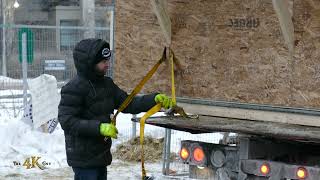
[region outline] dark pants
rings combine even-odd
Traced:
[[[107,169],[106,167],[94,168],[74,168],[73,166],[74,176],[74,180],[106,180],[107,178]]]

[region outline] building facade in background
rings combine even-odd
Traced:
[[[27,28],[31,30],[33,34],[33,52],[34,59],[28,71],[28,77],[35,77],[44,72],[43,68],[45,60],[65,60],[66,71],[63,75],[59,75],[59,78],[68,79],[75,74],[72,57],[72,51],[76,43],[85,38],[96,37],[104,39],[108,41],[114,41],[109,37],[113,35],[113,27],[111,27],[113,15],[113,2],[100,0],[69,0],[65,1],[59,0],[50,0],[46,1],[40,0],[16,0],[19,4],[19,8],[14,8],[12,0],[0,0],[3,6],[0,21],[5,24],[2,29],[0,38],[2,42],[0,51],[5,53],[2,57],[1,65],[2,75],[4,75],[3,70],[5,65],[7,76],[14,78],[21,78],[21,70],[16,68],[19,51],[18,45],[19,38],[17,37],[21,28]],[[50,72],[54,75],[56,73],[60,74],[63,72]]]

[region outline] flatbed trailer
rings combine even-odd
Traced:
[[[189,164],[189,177],[194,178],[202,177],[203,178],[225,180],[282,180],[295,179],[320,180],[320,128],[319,124],[320,120],[320,114],[318,110],[312,109],[294,108],[275,106],[248,104],[210,101],[206,101],[195,99],[179,99],[177,104],[185,108],[186,112],[196,114],[200,112],[198,119],[185,118],[178,115],[172,116],[155,116],[146,120],[147,124],[193,133],[204,133],[221,132],[228,134],[227,132],[236,133],[236,136],[226,136],[223,141],[217,144],[186,140],[181,142],[180,157],[182,163]],[[205,170],[204,176],[198,176]],[[201,151],[200,156],[195,153]],[[251,117],[247,119],[243,117]]]

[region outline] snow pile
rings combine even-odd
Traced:
[[[66,162],[66,158],[64,144],[64,137],[62,129],[58,126],[56,130],[51,134],[43,133],[36,130],[32,130],[30,126],[20,121],[13,121],[6,125],[0,125],[0,140],[2,143],[0,154],[0,157],[3,161],[0,162],[0,173],[23,173],[21,174],[30,173],[36,171],[41,171],[41,169],[45,169],[58,168],[67,166]],[[29,164],[32,164],[32,155],[35,158],[40,157],[37,161],[39,165],[36,165],[36,168],[32,168],[28,169],[24,164],[29,157],[30,161]]]
[[[21,173],[21,174],[32,173],[42,171],[40,168],[34,168],[28,169],[23,165],[26,159],[33,156],[40,157],[38,161],[40,165],[46,162],[50,162],[50,165],[46,164],[44,168],[47,169],[54,169],[68,166],[66,161],[64,135],[60,123],[52,134],[44,133],[32,128],[30,125],[26,124],[17,117],[9,122],[1,118],[2,123],[0,123],[0,142],[2,142],[0,150],[0,159],[4,160],[0,162],[0,174]],[[130,138],[131,124],[132,126],[131,119],[132,115],[128,114],[124,114],[120,113],[118,118],[118,122],[117,126],[119,131],[119,135],[118,140],[114,140],[114,144],[112,148],[115,149],[116,145],[120,144]],[[155,134],[157,127],[151,128],[145,127],[150,130],[145,134]],[[21,165],[15,165],[14,162],[19,162]]]
[[[1,76],[0,77],[0,90],[11,89],[22,89],[23,81],[22,79],[15,79],[7,77]]]
[[[0,76],[0,84],[3,83],[10,83],[8,82],[13,83],[22,83],[22,79],[15,79],[4,76]]]

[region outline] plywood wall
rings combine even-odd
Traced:
[[[291,59],[283,39],[277,16],[274,11],[271,0],[168,0],[168,9],[172,23],[172,47],[182,66],[182,70],[176,70],[176,93],[178,97],[187,97],[242,102],[304,107],[320,108],[320,11],[319,6],[314,5],[317,1],[294,0],[293,9],[293,19],[295,30],[295,57]],[[139,81],[161,56],[165,41],[157,19],[152,10],[149,0],[134,1],[130,0],[116,0],[116,18],[115,45],[116,51],[115,80],[120,87],[128,91],[132,90]],[[169,64],[165,63],[161,65],[158,71],[143,89],[143,93],[158,91],[171,94]]]

